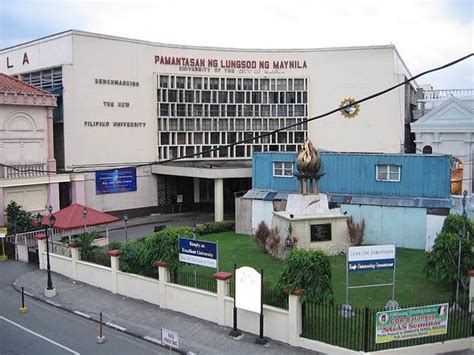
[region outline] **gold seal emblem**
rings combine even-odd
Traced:
[[[357,101],[353,98],[346,98],[341,101],[341,102],[339,107],[344,109],[339,110],[343,116],[347,118],[352,118],[356,116],[359,113],[360,109],[360,105],[358,104],[353,104]],[[351,106],[346,106],[349,105]]]

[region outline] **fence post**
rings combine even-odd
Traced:
[[[225,298],[228,294],[228,289],[227,285],[228,283],[227,281],[233,277],[233,274],[228,272],[217,272],[211,276],[217,281],[217,323],[220,325],[226,325]]]
[[[44,258],[44,253],[46,253],[46,240],[47,236],[43,233],[40,233],[35,236],[36,240],[37,238],[38,246],[39,269],[46,269],[46,262]]]
[[[168,265],[166,262],[156,261],[154,266],[158,267],[159,279],[159,291],[158,295],[159,295],[158,299],[159,305],[160,307],[165,309],[166,307],[166,285],[169,281],[169,274]]]
[[[368,352],[369,342],[369,313],[370,311],[368,307],[365,307],[364,314],[364,342],[363,344],[364,352]]]
[[[288,329],[288,343],[293,346],[299,346],[299,339],[302,332],[302,305],[300,299],[301,291],[297,290],[292,294],[288,295],[289,299],[288,308],[288,322],[289,320]]]
[[[110,250],[106,253],[111,257],[111,292],[115,294],[118,293],[117,270],[118,272],[119,266],[119,257],[120,251],[115,249],[114,250]]]
[[[77,280],[78,278],[78,266],[77,261],[81,259],[81,249],[77,243],[68,243],[69,249],[70,247],[71,253],[72,268],[71,275],[72,279]]]
[[[469,310],[470,312],[474,312],[472,301],[474,298],[474,270],[470,270],[468,274],[469,274],[470,279],[469,296]]]

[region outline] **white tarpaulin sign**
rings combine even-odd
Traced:
[[[164,328],[161,328],[161,340],[162,344],[169,346],[173,348],[179,348],[179,342],[178,333],[172,331]]]
[[[257,313],[261,313],[261,274],[251,267],[244,267],[246,266],[236,269],[235,282],[235,287],[236,307]]]
[[[348,264],[348,271],[351,272],[394,269],[395,259],[395,245],[378,245],[374,246],[369,246],[349,247],[347,260]]]

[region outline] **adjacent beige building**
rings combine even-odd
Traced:
[[[411,149],[409,127],[414,100],[414,85],[406,85],[361,105],[359,115],[349,119],[338,113],[310,123],[302,123],[307,119],[334,109],[346,98],[359,99],[405,80],[410,74],[394,45],[361,47],[310,49],[281,49],[267,50],[182,46],[148,42],[71,30],[23,44],[0,50],[0,70],[58,95],[59,109],[55,119],[56,157],[59,169],[77,173],[75,180],[60,187],[62,205],[71,202],[80,183],[85,187],[85,204],[103,210],[178,211],[190,206],[213,206],[218,220],[224,218],[224,209],[233,205],[234,192],[251,188],[250,160],[253,151],[295,151],[308,136],[319,149],[343,151],[400,152]],[[123,167],[136,167],[136,187],[117,192],[98,193],[99,189],[96,171],[118,169]],[[290,125],[290,129],[269,133]],[[267,132],[268,136],[252,139]]]

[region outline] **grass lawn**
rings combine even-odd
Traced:
[[[427,253],[420,250],[397,248],[396,263],[396,280],[395,299],[402,305],[414,303],[430,303],[450,300],[450,291],[432,280],[427,279],[423,270]],[[265,283],[275,284],[279,277],[282,267],[282,262],[263,252],[261,248],[255,244],[250,236],[228,232],[197,237],[198,239],[218,242],[219,254],[219,271],[226,271],[233,272],[234,264],[237,263],[237,267],[250,266],[259,271],[263,269]],[[354,289],[349,290],[349,304],[358,307],[382,307],[391,297],[392,290],[391,286],[381,287]],[[345,303],[345,256],[330,257],[332,268],[333,284],[336,302],[340,304]],[[389,271],[357,272],[350,274],[350,286],[369,284],[391,283],[393,274]],[[214,274],[214,269],[197,266],[196,268],[199,274]],[[194,269],[190,266],[186,266],[187,271]]]

